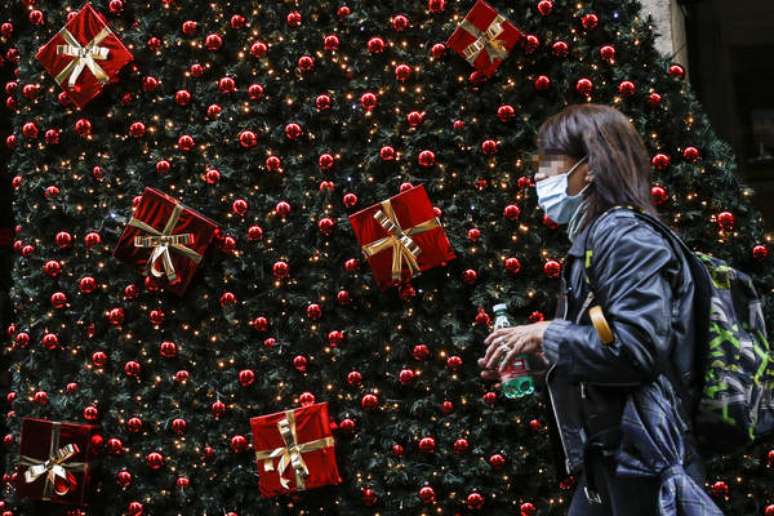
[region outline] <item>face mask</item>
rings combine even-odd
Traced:
[[[569,175],[577,169],[588,157],[584,156],[570,168],[567,172],[549,177],[537,182],[536,187],[538,199],[538,203],[542,210],[554,221],[559,224],[565,224],[569,222],[582,200],[582,194],[590,185],[588,184],[577,194],[573,196],[567,194],[568,182]]]

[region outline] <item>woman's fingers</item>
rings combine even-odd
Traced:
[[[516,342],[507,352],[504,356],[504,359],[500,363],[497,370],[501,371],[508,367],[517,356],[521,354],[521,342]]]
[[[480,374],[481,378],[488,381],[499,380],[500,376],[498,371],[491,369],[486,369],[480,372]]]
[[[491,345],[493,341],[507,334],[507,333],[514,328],[500,328],[495,330],[491,333],[485,338],[484,343],[487,346]]]

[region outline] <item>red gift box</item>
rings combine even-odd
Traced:
[[[21,498],[27,498],[69,504],[85,505],[85,498],[89,480],[89,468],[88,459],[91,453],[91,436],[96,430],[96,426],[92,425],[52,421],[43,419],[23,418],[19,462],[23,469],[17,483],[17,495]]]
[[[171,196],[146,186],[139,204],[123,232],[113,253],[116,258],[135,264],[142,274],[168,279],[167,289],[178,295],[184,294],[204,254],[214,237],[218,225],[210,219],[183,205]]]
[[[361,248],[371,267],[376,281],[382,289],[402,282],[420,273],[445,264],[456,257],[449,241],[436,215],[424,186],[420,185],[407,190],[387,200],[351,215],[349,219]]]
[[[303,407],[252,418],[250,420],[259,474],[259,488],[262,498],[271,498],[278,495],[341,483],[336,461],[334,440],[330,427],[327,401]]]
[[[87,103],[101,92],[103,85],[115,79],[122,67],[133,60],[133,56],[107,25],[106,20],[87,2],[66,24],[57,34],[38,50],[36,58],[61,87],[65,90],[76,106],[83,108]]]
[[[486,2],[482,0],[477,0],[471,10],[459,24],[445,45],[460,55],[486,76],[490,78],[521,38],[521,32]]]

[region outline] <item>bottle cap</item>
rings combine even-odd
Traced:
[[[507,311],[507,304],[503,303],[499,304],[497,304],[493,306],[493,312],[506,311]]]

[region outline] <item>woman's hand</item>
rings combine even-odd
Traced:
[[[481,376],[485,379],[492,379],[518,355],[523,354],[542,354],[543,335],[550,321],[543,321],[532,324],[523,325],[495,330],[485,339],[484,343],[487,347],[485,356],[477,362],[483,370]]]

